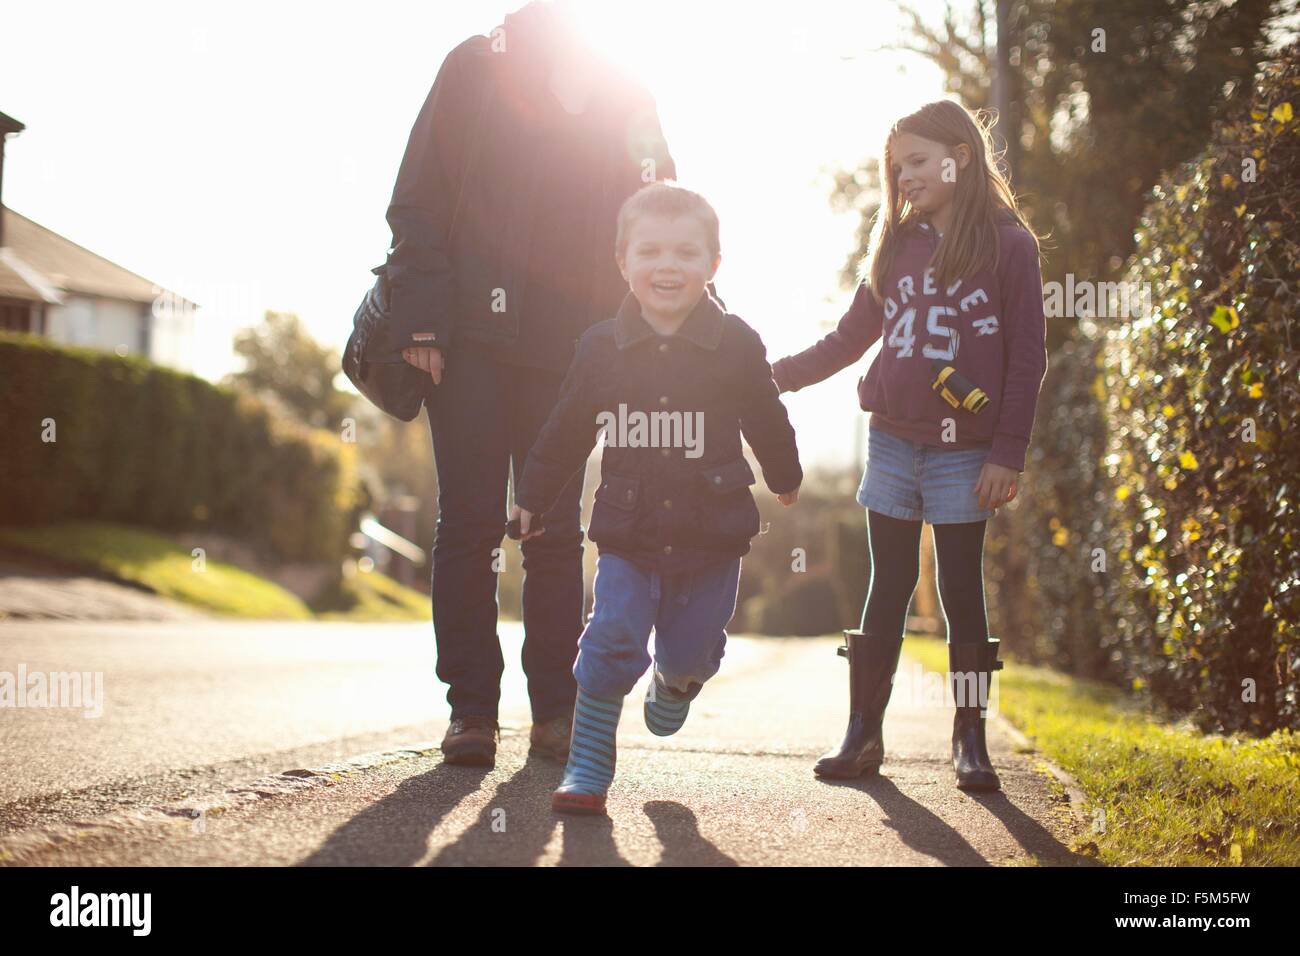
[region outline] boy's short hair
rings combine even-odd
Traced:
[[[696,216],[704,224],[711,255],[715,258],[720,252],[720,226],[718,216],[713,208],[703,196],[671,181],[649,183],[629,197],[622,205],[618,213],[616,239],[616,254],[620,259],[625,257],[632,225],[636,218],[646,215],[659,215],[672,218],[684,215]]]

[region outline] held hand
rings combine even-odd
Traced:
[[[793,491],[778,495],[778,500],[786,507],[793,505],[798,499],[800,489],[796,488]]]
[[[520,522],[520,541],[522,542],[545,533],[545,529],[534,532],[530,532],[530,526],[533,515],[531,512],[521,509],[518,505],[514,505],[511,510],[510,517],[511,520],[518,518]]]
[[[429,373],[435,385],[440,384],[443,371],[443,357],[440,349],[433,347],[410,347],[403,349],[402,356],[406,362]]]
[[[986,510],[994,509],[1013,500],[1017,494],[1019,474],[1016,470],[992,463],[984,463],[974,490],[981,507]]]

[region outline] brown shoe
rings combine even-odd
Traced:
[[[441,744],[444,760],[447,764],[494,767],[497,740],[499,729],[497,721],[491,717],[467,716],[452,721]]]
[[[559,716],[545,723],[533,723],[530,734],[530,752],[553,758],[561,761],[566,760],[569,752],[572,728],[572,714]]]

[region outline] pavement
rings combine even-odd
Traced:
[[[1092,865],[1068,848],[1086,826],[1048,763],[998,717],[989,722],[989,745],[1005,789],[995,794],[966,794],[954,788],[950,757],[951,709],[932,697],[917,663],[905,655],[885,726],[887,760],[879,777],[844,783],[820,782],[810,771],[817,756],[841,737],[847,710],[847,666],[835,654],[836,639],[731,637],[720,673],[699,696],[682,731],[667,740],[650,735],[641,718],[644,681],[628,699],[620,727],[618,768],[606,819],[554,815],[548,800],[563,771],[559,763],[527,755],[529,716],[519,658],[521,627],[504,621],[500,629],[507,662],[502,701],[502,741],[493,770],[445,766],[436,748],[448,721],[443,687],[435,680],[431,625],[208,621],[98,622],[7,621],[0,624],[0,673],[82,673],[89,689],[102,674],[102,695],[88,708],[27,706],[0,713],[0,865],[912,865],[917,866]]]

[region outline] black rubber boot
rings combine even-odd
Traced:
[[[949,644],[950,681],[956,706],[952,742],[952,759],[959,789],[975,791],[995,791],[1000,789],[1000,782],[989,757],[985,732],[987,697],[992,688],[992,672],[1002,668],[1002,662],[997,659],[1000,643],[996,638],[985,642],[966,644]]]
[[[883,760],[884,750],[881,731],[884,713],[892,690],[892,684],[902,645],[902,637],[880,637],[866,634],[859,630],[844,630],[846,644],[837,651],[848,659],[850,670],[850,714],[846,734],[839,748],[823,755],[814,767],[815,774],[821,777],[847,779],[877,772]]]

